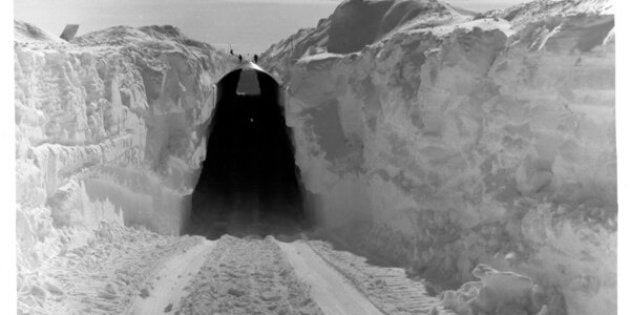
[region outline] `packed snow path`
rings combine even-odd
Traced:
[[[173,256],[163,263],[155,273],[155,281],[150,295],[147,289],[146,295],[137,296],[133,303],[129,312],[131,314],[148,314],[171,313],[169,309],[173,310],[173,305],[178,303],[183,296],[184,290],[206,260],[208,253],[214,248],[214,243],[209,241],[204,241],[188,250]]]
[[[361,258],[346,252],[335,251],[325,242],[304,240],[281,241],[271,237],[262,238],[252,237],[239,238],[226,235],[215,241],[210,241],[201,237],[167,237],[144,231],[125,228],[110,230],[106,229],[87,245],[50,260],[47,267],[39,273],[37,279],[49,279],[39,288],[45,299],[38,301],[27,298],[31,291],[20,300],[20,313],[41,314],[296,314],[445,314],[438,299],[427,296],[421,284],[407,279],[401,269],[370,266]],[[47,293],[51,287],[55,289],[53,294]]]
[[[329,266],[304,242],[296,242],[294,243],[279,243],[283,251],[287,256],[291,264],[301,279],[311,285],[311,293],[317,303],[325,314],[382,314],[376,307],[355,288],[338,274],[334,269]]]

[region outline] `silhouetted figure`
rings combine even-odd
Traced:
[[[239,54],[238,59],[239,57],[239,62],[242,62],[243,58],[242,55]]]
[[[254,62],[257,63],[258,63],[258,57],[256,53],[254,56]]]
[[[230,49],[230,54],[233,55],[234,55],[233,51],[234,50]]]

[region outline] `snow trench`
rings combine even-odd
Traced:
[[[554,2],[551,18],[542,1],[473,18],[442,7],[407,21],[393,5],[389,17],[345,48],[340,25],[329,18],[274,45],[261,56],[267,70],[288,89],[276,126],[280,138],[268,137],[230,152],[217,152],[218,123],[213,121],[225,108],[213,84],[236,66],[235,60],[207,45],[186,38],[173,27],[116,27],[82,36],[69,43],[47,40],[48,35],[18,22],[15,48],[18,251],[21,272],[28,273],[77,243],[78,235],[92,235],[102,221],[144,227],[163,234],[179,235],[190,231],[191,214],[210,214],[210,222],[261,223],[254,209],[266,203],[278,211],[269,217],[272,226],[291,226],[285,218],[313,217],[321,237],[383,265],[404,267],[409,275],[425,280],[452,310],[491,312],[513,307],[522,313],[585,314],[616,312],[616,233],[617,225],[614,96],[614,18],[605,10],[598,14],[591,4],[601,1],[582,0],[574,3]],[[290,191],[288,200],[261,200],[256,197],[257,180],[246,181],[237,198],[219,190],[245,173],[227,173],[216,183],[203,174],[244,166],[254,173],[293,174],[287,178],[267,178],[268,187]],[[282,148],[262,157],[251,152],[271,138],[280,139]],[[270,117],[234,114],[232,119],[245,118],[244,125]],[[230,214],[219,220],[212,220],[217,208]],[[202,232],[208,226],[194,215],[192,220]],[[239,227],[219,232],[250,233]],[[504,306],[503,297],[521,302]],[[328,51],[331,45],[340,48],[336,54]],[[388,24],[404,23],[390,31]],[[230,208],[251,209],[234,213]],[[234,134],[245,136],[243,127]],[[263,224],[258,231],[271,231]],[[208,188],[215,193],[199,193]]]

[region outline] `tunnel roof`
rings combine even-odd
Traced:
[[[219,80],[217,84],[222,91],[231,94],[233,93],[239,95],[262,95],[262,87],[269,88],[271,82],[272,86],[277,87],[279,84],[273,76],[253,62],[247,61],[225,75]]]
[[[251,61],[246,61],[235,68],[231,71],[226,74],[220,79],[218,80],[217,84],[219,83],[228,77],[232,75],[243,70],[249,71],[253,71],[264,74],[265,75],[272,79],[277,83],[279,84],[278,80],[265,70],[257,64]]]
[[[261,71],[266,73],[266,71],[264,70],[259,66],[253,62],[249,61],[245,63],[239,68],[242,69],[249,69],[257,71]]]

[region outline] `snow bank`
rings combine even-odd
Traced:
[[[168,26],[155,26],[138,28],[116,27],[84,35],[69,42],[58,41],[32,25],[22,22],[15,22],[15,82],[18,225],[18,239],[23,239],[19,250],[30,267],[34,267],[64,246],[62,233],[83,233],[88,236],[103,221],[115,224],[140,225],[162,234],[178,234],[187,216],[189,197],[196,182],[203,153],[205,127],[212,109],[212,83],[230,68],[229,57],[210,46],[187,38],[175,28]]]
[[[601,6],[588,6],[596,1],[554,2],[548,16],[542,1],[518,7],[520,16],[493,15],[469,17],[448,9],[439,23],[428,25],[423,14],[360,49],[344,55],[329,50],[332,18],[321,20],[316,28],[303,30],[272,46],[262,57],[266,67],[288,85],[287,123],[294,128],[298,163],[307,189],[318,197],[320,223],[339,232],[337,238],[373,257],[397,262],[441,288],[454,288],[473,279],[472,269],[480,263],[526,275],[545,289],[547,310],[552,314],[614,313],[616,308],[616,172],[614,102],[614,19],[607,10],[609,2],[598,2]],[[427,17],[440,15],[428,11]]]
[[[448,290],[442,293],[442,301],[445,307],[454,311],[458,314],[474,314],[482,312],[488,314],[536,314],[540,315],[549,314],[548,309],[543,303],[544,297],[540,288],[533,283],[532,279],[512,272],[501,272],[493,269],[486,265],[480,264],[471,272],[480,281],[472,281],[465,284],[458,291]]]
[[[193,250],[205,242],[202,237],[177,237],[160,235],[146,230],[126,227],[112,223],[101,223],[97,229],[91,232],[89,242],[79,246],[66,246],[61,254],[45,262],[36,270],[24,270],[18,264],[17,289],[17,314],[129,314],[133,298],[150,292],[156,279],[155,271],[161,269],[164,263]],[[74,234],[70,237],[62,237],[64,241],[78,238]]]

